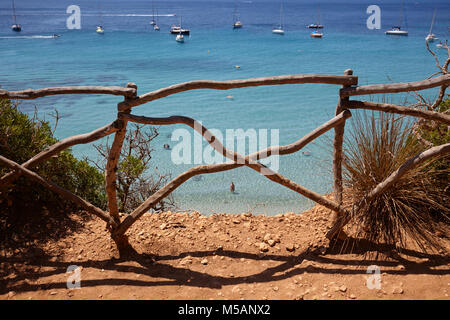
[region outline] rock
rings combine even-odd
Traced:
[[[270,233],[268,233],[266,234],[265,235],[263,239],[264,239],[264,242],[267,242],[272,239],[272,237]]]
[[[404,292],[404,290],[400,287],[395,287],[392,292],[394,294],[403,294]]]
[[[13,291],[9,291],[8,294],[8,298],[12,298],[15,294],[15,292]]]
[[[276,286],[272,288],[274,291],[278,291],[280,289]]]
[[[201,261],[202,266],[203,265],[207,265],[208,264],[208,260],[206,258],[202,260]]]
[[[161,224],[159,228],[162,230],[165,230],[167,228],[167,224],[166,223],[162,223],[164,224]]]
[[[235,224],[239,224],[240,222],[241,221],[237,219],[233,219],[232,222]]]
[[[348,291],[347,290],[347,287],[344,285],[343,285],[339,287],[339,291],[344,292]]]
[[[272,247],[275,245],[275,241],[271,239],[270,239],[266,242]]]
[[[405,266],[400,264],[400,265],[397,266],[398,271],[399,270],[403,270],[401,271],[405,270]]]
[[[350,294],[349,298],[350,296],[350,299],[356,299],[356,295],[352,294]]]
[[[287,246],[286,244],[286,249],[287,251],[292,252],[295,250],[295,246],[292,244],[288,244]]]
[[[50,291],[50,295],[55,295],[58,293],[56,291],[52,291],[51,293]]]
[[[259,246],[260,251],[265,252],[267,252],[269,249],[268,245],[265,243],[260,243]]]

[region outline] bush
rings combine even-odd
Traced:
[[[445,233],[445,228],[437,222],[443,220],[447,222],[450,214],[450,203],[442,196],[445,189],[448,185],[448,180],[442,180],[443,176],[449,177],[450,167],[435,166],[436,161],[431,160],[417,167],[406,174],[396,183],[370,202],[364,203],[359,211],[354,213],[354,221],[360,235],[373,243],[384,243],[398,247],[405,247],[407,238],[411,238],[421,249],[426,250],[426,244],[436,248],[440,248],[439,242],[434,235],[437,231]],[[352,195],[352,203],[358,202],[396,170],[408,159],[425,150],[412,133],[412,126],[402,118],[398,118],[384,113],[372,113],[370,117],[365,113],[360,114],[356,113],[352,119],[353,124],[350,136],[345,145],[344,174],[345,185]]]
[[[58,141],[54,137],[49,123],[27,115],[20,112],[17,107],[7,100],[0,100],[0,154],[5,157],[20,164],[28,160],[38,153]],[[103,174],[85,161],[80,161],[73,156],[69,149],[31,169],[45,179],[49,180],[89,201],[98,207],[105,208],[106,202]],[[26,177],[22,176],[0,193],[0,216],[2,229],[22,223],[26,223],[30,213],[38,214],[47,208],[51,208],[55,212],[69,208],[71,212],[78,209],[73,203],[66,200]],[[0,175],[10,172],[10,168],[0,167]]]

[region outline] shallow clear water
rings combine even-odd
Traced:
[[[231,28],[235,1],[155,1],[161,32],[154,32],[151,25],[152,1],[101,1],[102,22],[106,32],[102,37],[94,32],[99,21],[98,1],[76,1],[82,12],[82,30],[66,30],[66,9],[74,1],[16,1],[17,13],[24,32],[15,35],[9,28],[12,23],[10,1],[0,0],[0,86],[12,90],[69,85],[124,85],[129,81],[137,83],[140,94],[181,82],[200,79],[225,80],[288,74],[318,73],[323,74],[343,74],[345,69],[352,68],[362,84],[422,80],[435,71],[434,59],[425,49],[424,38],[428,32],[434,8],[438,9],[434,32],[440,39],[448,38],[450,3],[446,1],[405,1],[409,37],[388,37],[383,32],[399,22],[400,1],[377,1],[382,10],[382,26],[380,30],[367,30],[366,25],[366,7],[372,3],[361,1],[284,1],[285,36],[272,35],[271,30],[279,21],[279,1],[240,1],[238,7],[244,27],[238,31]],[[177,94],[133,109],[134,114],[152,116],[184,115],[196,118],[209,128],[224,129],[280,129],[280,144],[291,143],[331,118],[337,102],[338,86],[310,84],[237,89],[226,91],[198,90]],[[247,167],[205,176],[199,181],[190,180],[174,192],[179,209],[197,209],[206,214],[213,212],[240,212],[248,210],[269,214],[287,211],[299,212],[310,206],[311,202],[293,192],[271,182]],[[62,116],[55,134],[60,138],[91,131],[115,119],[118,96],[56,96],[21,102],[21,110],[32,113],[36,105],[40,115],[51,119],[48,115],[55,107]],[[311,156],[300,153],[280,158],[280,173],[319,193],[331,192],[331,154],[327,149],[332,133],[305,147]],[[193,165],[176,166],[171,162],[170,152],[162,149],[164,143],[172,144],[170,135],[178,126],[160,127],[160,135],[155,142],[152,168],[177,175]],[[183,16],[183,26],[192,29],[184,44],[176,43],[168,31],[171,25],[180,21],[171,13]],[[321,6],[321,22],[325,26],[323,39],[311,39],[306,25],[317,20],[317,3]],[[73,147],[76,156],[95,156],[92,145]],[[237,194],[231,194],[228,189],[231,180],[235,182]],[[397,95],[389,98],[401,102],[406,95]],[[55,33],[62,35],[57,39],[46,38]],[[427,91],[431,98],[437,91]],[[442,59],[445,51],[437,52]]]

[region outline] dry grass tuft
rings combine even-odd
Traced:
[[[444,200],[443,193],[448,186],[443,185],[442,174],[450,176],[450,168],[439,168],[430,161],[410,171],[391,187],[374,199],[363,206],[358,212],[354,212],[354,221],[357,229],[358,237],[362,237],[373,243],[383,243],[400,248],[405,247],[407,238],[412,239],[423,251],[427,251],[427,246],[436,249],[441,249],[436,233],[446,234],[450,215],[450,204]],[[383,181],[393,172],[408,159],[423,151],[424,147],[412,136],[410,123],[401,118],[383,113],[363,113],[354,113],[352,120],[352,129],[344,147],[345,156],[344,163],[344,183],[350,191],[352,203],[356,203]]]

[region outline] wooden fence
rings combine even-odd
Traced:
[[[343,184],[342,179],[343,141],[346,120],[351,117],[350,109],[367,109],[418,117],[443,123],[450,125],[450,115],[433,111],[383,103],[349,100],[352,96],[416,91],[437,87],[441,87],[441,94],[450,84],[450,74],[445,73],[438,77],[422,81],[405,83],[358,86],[358,79],[351,70],[346,70],[344,75],[293,75],[226,81],[192,81],[174,85],[138,96],[135,83],[128,83],[126,87],[81,86],[73,87],[57,87],[34,90],[14,91],[0,90],[0,99],[34,99],[50,95],[71,94],[106,94],[123,96],[125,100],[118,104],[117,120],[91,132],[63,139],[21,164],[16,163],[0,155],[0,164],[13,169],[0,178],[0,191],[23,175],[81,206],[88,212],[104,220],[108,225],[113,238],[120,247],[126,238],[125,233],[136,220],[189,179],[197,175],[231,170],[245,165],[262,174],[267,178],[296,192],[337,213],[337,220],[327,234],[327,238],[333,238],[351,220],[352,212],[356,212],[363,202],[371,199],[393,184],[409,170],[427,160],[450,152],[450,143],[432,148],[408,160],[386,179],[372,190],[366,197],[355,204],[351,212],[342,207]],[[245,87],[306,83],[332,84],[341,86],[338,103],[334,117],[295,142],[288,145],[270,147],[252,154],[245,156],[225,148],[220,141],[213,136],[210,131],[194,119],[182,116],[174,116],[163,118],[154,118],[130,114],[133,108],[158,99],[184,91],[199,89],[226,90]],[[117,167],[127,128],[128,122],[155,125],[185,124],[200,133],[215,150],[230,160],[222,164],[201,165],[191,168],[173,179],[146,200],[122,220],[118,211],[116,177]],[[108,156],[105,175],[108,204],[107,212],[95,206],[69,191],[50,181],[44,179],[30,169],[74,145],[89,143],[114,133],[114,139]],[[333,145],[334,200],[330,200],[294,182],[260,163],[259,160],[275,154],[284,155],[299,151],[310,142],[334,127],[335,133]]]

